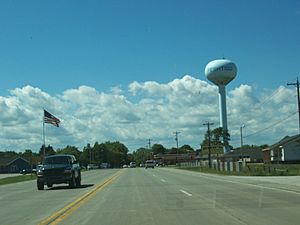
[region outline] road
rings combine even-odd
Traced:
[[[0,186],[0,221],[1,225],[34,224],[72,224],[89,225],[94,224],[115,225],[120,224],[125,225],[144,224],[155,225],[162,224],[179,225],[212,224],[216,225],[255,224],[263,225],[273,224],[300,224],[300,187],[299,183],[300,177],[273,177],[263,178],[222,176],[205,174],[166,168],[145,169],[141,168],[117,170],[96,170],[83,173],[83,187],[74,189],[69,189],[63,185],[37,192],[34,181],[30,181],[11,185]]]

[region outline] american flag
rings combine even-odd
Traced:
[[[45,109],[44,112],[44,122],[47,123],[51,124],[57,127],[59,127],[60,120],[47,111]]]

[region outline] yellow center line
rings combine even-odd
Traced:
[[[86,202],[97,193],[110,184],[121,175],[124,171],[125,170],[120,170],[103,182],[90,191],[86,193],[77,199],[73,201],[58,211],[53,214],[49,217],[38,224],[40,225],[55,225],[65,219],[82,205]]]

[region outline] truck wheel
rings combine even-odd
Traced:
[[[73,174],[71,179],[69,181],[69,186],[70,188],[74,188],[76,184],[75,181],[75,179],[74,174]]]
[[[44,190],[44,183],[39,181],[37,181],[37,189],[40,190]]]
[[[79,187],[81,186],[81,175],[79,172],[79,174],[75,181],[76,182],[76,186]]]

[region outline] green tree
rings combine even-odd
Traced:
[[[102,163],[109,163],[111,167],[120,167],[127,162],[128,162],[128,151],[127,147],[123,144],[119,142],[109,142],[98,144],[100,143],[96,142],[92,148],[90,144],[89,144],[85,147],[84,148],[80,158],[81,160],[82,165],[86,166],[90,163],[94,164],[99,165]]]
[[[217,153],[222,154],[223,152],[223,147],[226,145],[228,145],[230,139],[230,135],[228,132],[228,130],[225,130],[221,127],[217,128],[216,128],[210,131],[211,143],[211,147],[212,153]],[[203,151],[208,151],[209,142],[209,138],[208,131],[207,131],[204,137],[204,139],[201,145]],[[225,137],[223,142],[223,136]],[[230,146],[231,149],[234,147]]]
[[[94,162],[99,165],[102,163],[107,163],[109,160],[108,156],[109,154],[109,150],[106,144],[102,143],[100,144],[97,142],[96,142],[92,150],[94,158]]]
[[[127,160],[126,164],[128,165],[130,162],[134,161],[135,162],[134,158],[133,153],[128,153],[127,156]]]
[[[186,144],[182,146],[179,148],[179,153],[184,154],[182,153],[187,153],[194,152],[194,149],[189,145]]]
[[[142,163],[144,163],[147,161],[145,160],[151,159],[151,151],[148,149],[144,148],[140,148],[138,149],[132,153],[134,160],[136,163],[138,165]]]
[[[55,152],[58,154],[70,154],[75,156],[77,160],[80,160],[80,157],[82,152],[81,151],[80,152],[78,148],[74,146],[69,146],[70,145],[66,146],[66,147],[62,149],[59,149]]]
[[[154,155],[159,154],[159,153],[164,154],[166,151],[166,149],[163,145],[159,144],[154,144],[152,147],[152,151]]]
[[[4,152],[0,152],[0,158],[6,158],[17,157],[18,155],[19,154],[14,151],[6,151]]]
[[[90,144],[88,143],[83,149],[82,154],[81,152],[80,159],[81,165],[85,166],[86,168],[87,166],[90,162],[90,157],[92,152],[92,148]]]
[[[109,151],[108,154],[109,162],[112,167],[120,167],[128,161],[127,156],[128,152],[128,148],[123,144],[117,141],[118,142],[106,142],[105,144],[107,147]]]
[[[266,144],[262,145],[259,145],[261,146],[255,145],[243,145],[242,148],[239,147],[235,149],[241,149],[241,150],[245,149],[249,150],[247,149],[263,149],[268,148],[268,145]]]
[[[45,147],[45,156],[52,155],[56,154],[56,153],[51,145],[49,145]],[[39,155],[42,156],[44,155],[44,145],[42,145],[39,151]]]

